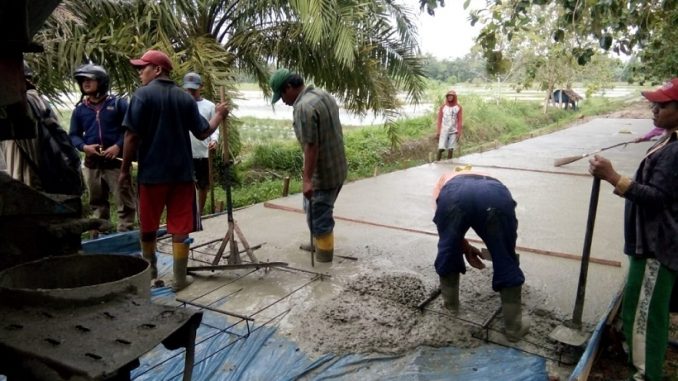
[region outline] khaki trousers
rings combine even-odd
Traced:
[[[128,186],[124,187],[120,187],[118,183],[118,178],[120,174],[120,168],[106,169],[95,169],[84,167],[83,173],[89,193],[89,204],[91,208],[93,217],[108,220],[110,219],[110,208],[109,197],[112,193],[117,208],[118,222],[117,231],[126,231],[133,230],[136,211],[136,202],[135,193],[132,187]]]

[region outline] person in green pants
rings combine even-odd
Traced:
[[[589,173],[615,186],[614,193],[626,199],[624,224],[625,234],[624,252],[629,256],[630,266],[622,304],[621,315],[625,339],[628,346],[630,362],[635,369],[634,380],[660,381],[668,342],[668,330],[670,321],[669,310],[671,295],[678,273],[678,78],[674,78],[656,91],[641,92],[643,96],[652,103],[653,121],[656,126],[666,131],[662,138],[647,151],[639,166],[633,179],[621,175],[615,171],[610,161],[596,154],[590,161]]]

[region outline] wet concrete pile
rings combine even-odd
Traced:
[[[470,326],[461,323],[452,316],[433,312],[421,313],[415,306],[425,299],[430,291],[416,275],[402,273],[360,275],[347,281],[346,287],[335,297],[302,312],[304,324],[295,327],[293,336],[299,338],[299,346],[309,354],[335,353],[339,354],[373,352],[384,353],[400,353],[420,345],[440,346],[453,345],[460,347],[476,346],[476,341],[471,336]]]
[[[359,295],[368,295],[402,304],[409,307],[415,307],[428,296],[429,291],[420,277],[414,274],[400,273],[394,273],[392,274],[370,275],[364,275],[351,282],[347,285],[347,291],[355,293]]]
[[[491,289],[492,270],[477,271],[471,269],[462,277],[460,286],[461,312],[454,317],[445,309],[439,297],[422,313],[415,307],[428,296],[437,284],[434,280],[422,279],[419,274],[402,272],[360,274],[345,281],[343,289],[334,297],[307,309],[295,312],[300,318],[290,319],[298,322],[289,333],[298,340],[300,348],[311,355],[329,353],[342,354],[371,352],[397,354],[424,345],[436,347],[453,346],[460,348],[469,348],[484,344],[483,340],[478,339],[479,326],[500,307],[499,294]],[[541,292],[526,287],[524,293],[525,310],[533,322],[533,328],[526,338],[534,346],[547,348],[553,345],[547,335],[563,317],[560,313],[548,311],[548,298]],[[500,312],[488,326],[496,333],[503,329],[503,320]]]

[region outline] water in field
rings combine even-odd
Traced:
[[[269,99],[265,99],[262,92],[258,91],[241,91],[242,97],[237,100],[238,109],[234,111],[234,115],[240,117],[251,117],[262,119],[289,120],[291,127],[292,115],[292,107],[285,105],[281,100],[272,107]],[[341,108],[340,111],[340,119],[343,125],[361,126],[382,124],[384,120],[382,116],[369,113],[363,116],[355,114]],[[416,105],[406,105],[401,111],[403,118],[410,117],[419,116],[432,111],[432,105],[428,103]]]

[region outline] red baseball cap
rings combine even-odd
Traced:
[[[674,78],[667,82],[660,88],[654,91],[644,91],[640,93],[649,101],[656,103],[661,103],[674,101],[678,101],[678,78]]]
[[[150,64],[158,66],[169,72],[172,70],[172,65],[171,61],[168,56],[164,53],[160,51],[156,50],[148,50],[138,59],[131,59],[130,62],[133,66],[137,67],[141,67],[146,66]]]

